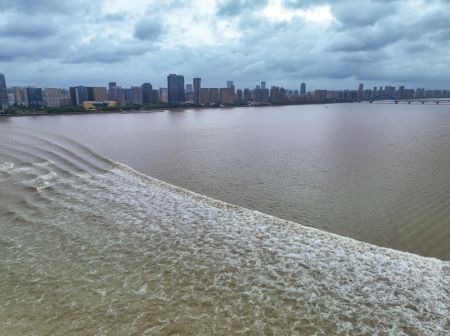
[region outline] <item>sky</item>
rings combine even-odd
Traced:
[[[306,82],[308,89],[356,89],[360,81],[367,86],[404,85],[408,87],[450,88],[450,1],[438,0],[163,0],[0,0],[0,72],[5,74],[8,85],[32,85],[44,87],[66,87],[74,85],[105,85],[112,80],[124,87],[150,82],[157,87],[165,87],[168,73],[184,74],[186,83],[191,82],[193,77],[201,77],[203,87],[224,87],[227,80],[233,80],[238,88],[253,87],[261,81],[291,89],[298,89],[301,82]]]

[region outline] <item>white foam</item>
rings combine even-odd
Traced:
[[[0,316],[5,316],[4,323],[0,322],[0,334],[18,334],[22,330],[32,330],[37,334],[142,334],[146,332],[157,334],[341,334],[444,335],[450,333],[449,311],[450,263],[439,260],[379,247],[315,229],[209,198],[143,175],[117,162],[113,169],[104,174],[78,173],[64,177],[52,171],[52,165],[47,165],[45,173],[22,183],[35,185],[42,192],[0,204],[0,210],[6,210],[0,226],[0,249],[3,267],[8,270],[0,280],[0,302],[6,302],[11,312],[7,314],[0,307]],[[10,172],[14,165],[3,163],[0,168]]]

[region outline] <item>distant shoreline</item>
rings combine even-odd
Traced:
[[[19,117],[42,116],[46,116],[77,115],[106,114],[129,114],[150,113],[154,113],[168,111],[174,111],[218,109],[245,108],[258,108],[271,107],[294,106],[317,105],[342,104],[359,103],[369,103],[369,101],[338,101],[334,102],[321,102],[313,103],[291,104],[265,105],[246,105],[224,106],[181,106],[179,107],[161,106],[139,110],[121,110],[123,111],[107,110],[103,111],[99,110],[93,110],[66,112],[63,111],[59,112],[47,112],[25,113],[17,113],[19,114],[12,113],[0,114],[0,118],[5,117]],[[372,102],[375,104],[379,103],[383,104],[390,103],[394,104],[394,102],[388,102],[384,101],[380,101]],[[400,101],[403,104],[408,102],[406,101]],[[413,104],[418,105],[415,101]],[[447,103],[442,105],[448,105]]]
[[[32,116],[73,115],[105,114],[129,114],[150,113],[154,113],[168,111],[177,111],[211,109],[219,109],[242,108],[257,107],[255,108],[270,107],[291,106],[314,105],[321,105],[343,103],[354,103],[352,102],[322,102],[318,103],[298,104],[263,105],[246,105],[224,106],[195,106],[169,107],[171,106],[164,107],[162,106],[153,108],[149,108],[141,110],[127,110],[119,111],[107,110],[103,111],[97,110],[75,111],[71,112],[48,112],[26,113],[20,113],[16,114],[12,113],[0,114],[0,117],[27,117]]]

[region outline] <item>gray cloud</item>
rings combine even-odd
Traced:
[[[103,17],[104,20],[113,22],[122,21],[126,19],[128,17],[123,13],[114,13],[112,14],[108,14]]]
[[[78,64],[103,63],[107,64],[120,63],[130,59],[130,57],[143,55],[152,50],[155,50],[138,43],[127,43],[119,45],[103,40],[93,40],[88,43],[80,45],[74,50],[67,54],[63,62],[65,63]]]
[[[157,41],[162,34],[164,30],[163,26],[159,20],[155,19],[148,19],[146,18],[137,23],[135,27],[134,33],[134,37],[140,40],[153,41]]]
[[[0,24],[0,33],[2,37],[31,38],[35,39],[48,37],[56,35],[58,31],[58,26],[52,22],[41,18],[42,19],[31,18],[26,21],[25,25],[22,17],[18,16],[14,16],[6,20],[5,24]]]
[[[263,7],[268,4],[268,0],[223,0],[218,4],[217,14],[220,16],[233,17],[238,15],[245,11],[251,10],[255,10]]]
[[[53,0],[0,0],[0,11],[4,12],[9,11],[14,11],[21,12],[29,14],[46,14],[50,13],[71,14],[77,11],[84,9],[89,10],[91,7],[96,5],[96,4],[91,1],[85,0],[73,0],[69,1]],[[97,7],[100,3],[97,2]]]
[[[24,86],[27,78],[46,83],[83,83],[83,77],[87,82],[100,84],[115,79],[123,85],[139,84],[145,80],[164,87],[166,74],[172,72],[185,74],[187,81],[196,76],[202,76],[204,85],[221,86],[227,79],[234,80],[239,87],[252,86],[261,80],[295,89],[304,80],[313,88],[355,87],[357,82],[363,81],[368,85],[400,84],[430,87],[446,86],[450,77],[450,55],[447,49],[450,38],[450,22],[446,15],[450,10],[450,2],[434,0],[427,1],[323,0],[284,0],[285,9],[293,13],[303,10],[310,10],[319,5],[328,5],[335,20],[326,23],[310,21],[300,15],[289,19],[278,19],[265,16],[263,10],[269,1],[231,0],[216,0],[208,11],[192,11],[196,1],[173,0],[168,2],[143,1],[140,12],[100,5],[101,1],[74,0],[70,1],[42,0],[0,0],[0,72],[6,72],[10,83],[21,80]]]

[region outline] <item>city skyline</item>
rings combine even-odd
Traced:
[[[50,0],[25,1],[21,0],[2,0],[0,4],[0,41],[4,47],[0,53],[0,71],[8,73],[10,85],[23,85],[69,87],[82,82],[97,86],[113,78],[127,86],[152,80],[154,86],[165,87],[161,73],[183,73],[188,78],[198,77],[207,78],[203,85],[218,88],[224,78],[231,78],[242,87],[250,87],[253,83],[265,80],[276,85],[297,88],[298,77],[307,82],[312,89],[353,87],[354,82],[363,82],[368,86],[374,86],[381,82],[394,86],[424,87],[435,89],[447,86],[450,70],[446,46],[449,39],[446,14],[450,9],[450,4],[445,1],[331,1],[270,0],[254,1],[241,0],[189,1],[172,0],[164,3],[132,0],[126,4],[115,0],[92,2],[85,0],[65,2]]]
[[[432,90],[424,88],[409,88],[403,85],[397,87],[388,85],[369,88],[365,87],[364,83],[359,83],[356,89],[346,89],[334,90],[322,89],[308,91],[305,81],[300,83],[299,89],[290,89],[282,86],[268,85],[267,81],[262,81],[253,88],[240,88],[236,86],[233,80],[227,80],[223,87],[211,88],[201,86],[202,78],[198,77],[192,78],[192,82],[185,80],[185,76],[180,74],[167,74],[167,87],[157,87],[148,82],[126,88],[118,85],[116,81],[110,81],[107,86],[72,86],[68,88],[43,88],[32,86],[7,86],[4,74],[0,73],[0,111],[28,108],[34,109],[68,107],[82,107],[86,110],[100,108],[104,109],[146,106],[238,106],[249,105],[253,106],[266,105],[329,103],[382,100],[387,99],[394,100],[396,104],[400,100],[407,100],[409,104],[413,100],[423,104],[427,101],[431,101],[438,105],[441,98],[450,98],[450,90],[446,89]],[[450,99],[444,99],[447,104]]]

